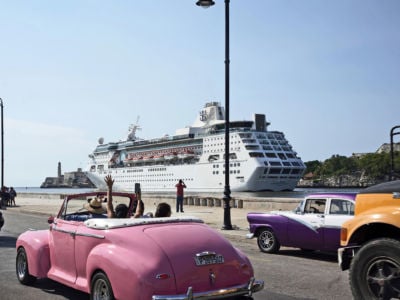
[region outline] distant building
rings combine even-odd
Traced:
[[[390,143],[385,143],[381,145],[376,152],[377,153],[390,153],[391,149]],[[400,143],[393,143],[393,151],[400,151]]]
[[[390,153],[391,149],[390,148],[390,143],[384,143],[379,147],[375,153],[379,153],[377,154],[384,153]],[[355,157],[360,158],[366,155],[371,153],[352,153],[352,156]],[[397,151],[400,152],[400,143],[394,143],[393,146],[393,151]]]
[[[74,172],[66,172],[63,176],[61,169],[61,163],[59,161],[57,171],[57,177],[46,177],[45,180],[40,187],[43,188],[95,188],[95,185],[93,184],[82,170],[83,169],[79,168]]]

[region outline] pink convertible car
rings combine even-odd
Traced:
[[[97,206],[97,216],[91,212],[91,199],[101,196],[95,193],[87,193],[67,196],[57,216],[49,220],[50,226],[49,230],[28,231],[20,235],[16,244],[17,253],[16,262],[17,279],[24,284],[31,284],[38,278],[49,278],[73,288],[90,294],[90,299],[151,299],[155,300],[168,299],[215,299],[241,297],[250,297],[253,293],[263,289],[264,281],[255,280],[252,265],[247,257],[220,234],[206,225],[199,219],[191,217],[106,219]],[[135,195],[126,193],[113,193],[114,206],[121,204],[128,205],[130,214],[134,209]]]

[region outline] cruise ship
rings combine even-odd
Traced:
[[[87,175],[92,182],[99,188],[105,188],[104,176],[111,174],[115,180],[114,186],[116,190],[135,191],[135,184],[139,183],[142,191],[153,192],[172,192],[176,190],[175,185],[181,178],[185,183],[187,192],[223,192],[225,183],[225,109],[217,102],[208,102],[199,113],[193,125],[177,130],[175,135],[146,140],[136,137],[137,131],[140,127],[138,123],[130,125],[126,140],[122,141],[105,143],[103,138],[99,139],[97,147],[89,156]],[[237,121],[230,121],[229,128],[230,149],[229,154],[229,178],[231,191],[241,192],[252,191],[289,191],[295,188],[305,169],[305,165],[289,143],[282,132],[276,131],[268,131],[269,124],[264,114],[254,114],[253,120]]]

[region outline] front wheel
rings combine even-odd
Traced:
[[[17,252],[16,263],[16,271],[17,277],[20,283],[27,285],[33,284],[36,280],[36,277],[33,276],[29,274],[29,270],[28,263],[27,255],[25,249],[22,247],[20,247]]]
[[[261,251],[267,253],[275,253],[279,251],[280,245],[280,244],[276,236],[272,230],[273,229],[267,228],[263,228],[259,233],[257,239],[258,246]]]
[[[383,238],[370,241],[364,245],[357,253],[353,259],[350,267],[349,278],[354,299],[374,299],[385,300],[400,297],[400,242],[396,240],[387,238]]]
[[[113,300],[115,299],[111,285],[107,277],[104,273],[100,272],[97,272],[93,277],[91,281],[91,288],[90,299],[93,300]]]

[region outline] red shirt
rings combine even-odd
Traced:
[[[183,189],[187,187],[185,186],[187,185],[183,184],[178,183],[177,185],[176,183],[177,192],[177,196],[182,196],[184,195],[184,191]]]

